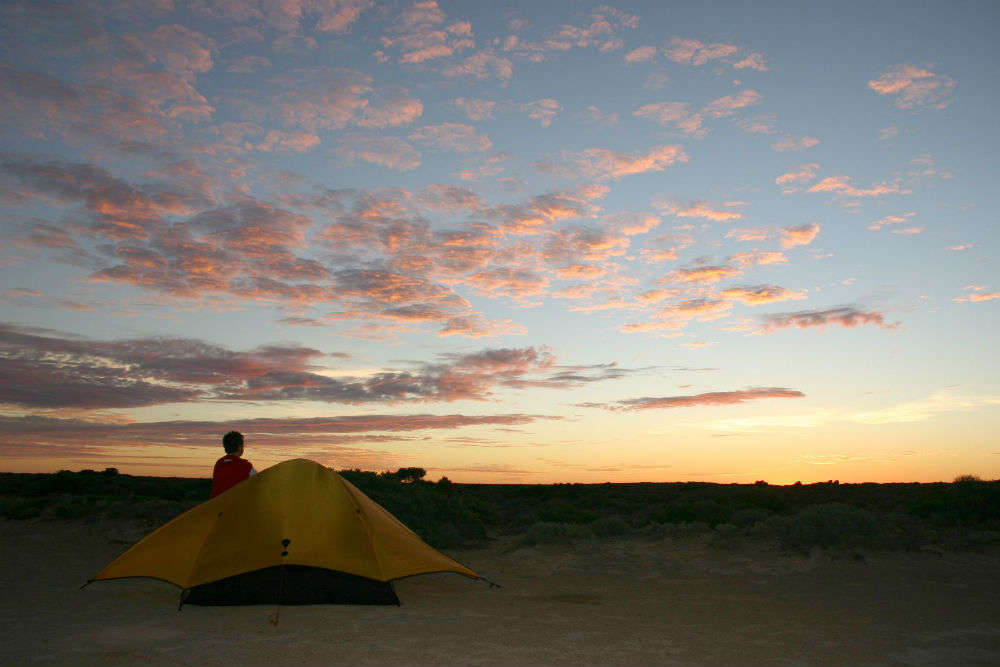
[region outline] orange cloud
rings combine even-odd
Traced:
[[[791,300],[800,300],[807,297],[804,291],[797,292],[773,285],[760,285],[752,287],[735,287],[726,289],[720,292],[720,296],[750,305],[756,305]]]
[[[931,108],[941,110],[950,104],[951,96],[956,84],[954,80],[944,75],[937,74],[930,70],[907,64],[893,66],[877,78],[868,82],[868,88],[881,95],[895,96],[895,106],[904,109]]]
[[[681,282],[701,284],[709,284],[721,281],[741,274],[741,270],[729,265],[717,265],[715,266],[703,266],[687,269],[677,269],[670,272],[661,282]]]
[[[818,223],[811,223],[803,225],[786,227],[782,228],[782,238],[781,243],[782,247],[786,249],[797,246],[810,244],[818,234],[821,228]]]
[[[910,194],[909,190],[902,189],[898,183],[882,183],[867,189],[860,189],[853,186],[850,177],[841,175],[824,178],[809,188],[808,193],[828,193],[841,194],[853,197],[864,197],[879,196],[887,194]]]
[[[668,202],[660,203],[659,207],[666,213],[683,218],[701,218],[716,221],[728,221],[742,218],[742,213],[714,208],[707,202],[703,200],[696,200],[684,205]],[[725,207],[743,203],[726,202]]]
[[[750,251],[748,252],[737,252],[730,256],[729,260],[741,267],[746,267],[758,265],[781,264],[788,262],[787,258],[781,251]]]
[[[819,167],[818,163],[808,163],[797,166],[794,170],[781,174],[775,178],[775,184],[783,186],[783,193],[788,194],[799,191],[795,184],[803,182],[813,180]]]
[[[889,215],[874,221],[870,223],[868,229],[876,231],[881,230],[884,226],[906,223],[915,215],[915,211],[903,214],[895,215]]]
[[[965,291],[970,291],[971,293],[961,297],[955,297],[952,301],[970,303],[990,301],[991,300],[1000,299],[1000,291],[988,292],[986,287],[981,285],[970,285],[965,287]]]

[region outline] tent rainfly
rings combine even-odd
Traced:
[[[311,460],[295,459],[275,465],[171,520],[135,544],[98,573],[91,581],[135,577],[157,578],[181,587],[181,604],[222,605],[247,604],[400,604],[391,582],[402,577],[439,572],[454,572],[475,579],[482,578],[470,569],[429,546],[399,520],[335,472]]]

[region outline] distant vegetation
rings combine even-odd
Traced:
[[[806,552],[815,547],[837,550],[968,549],[1000,544],[1000,481],[984,481],[967,474],[950,483],[908,484],[841,484],[836,481],[775,487],[761,480],[753,484],[671,483],[517,485],[457,484],[443,478],[436,483],[424,480],[423,468],[404,468],[394,472],[341,471],[341,474],[436,547],[477,546],[499,537],[523,546],[592,540],[639,539],[698,536],[717,548],[734,548],[749,542],[773,543],[787,550]],[[129,476],[110,468],[103,471],[60,472],[53,474],[0,473],[0,516],[9,519],[140,519],[152,525],[165,521],[207,499],[211,485],[208,479],[165,478]]]

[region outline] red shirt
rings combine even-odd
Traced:
[[[213,498],[251,476],[255,472],[250,462],[235,455],[227,454],[218,460],[214,467],[211,494],[209,498]]]

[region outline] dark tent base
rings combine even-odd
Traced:
[[[400,605],[391,582],[383,582],[342,572],[300,565],[286,565],[267,568],[241,574],[194,587],[185,592],[181,604],[210,605],[244,605],[267,604],[296,605],[323,604]]]

